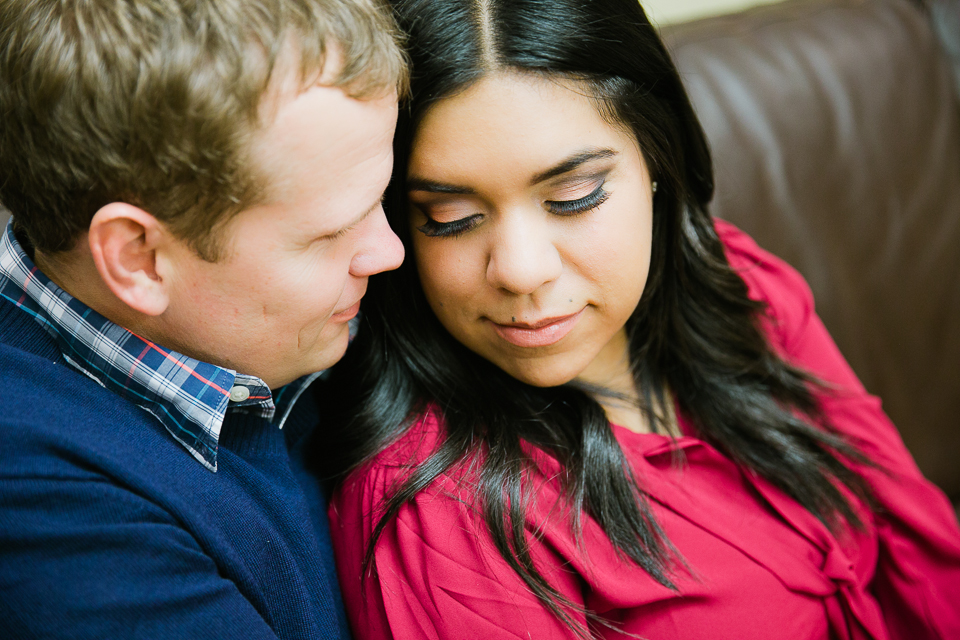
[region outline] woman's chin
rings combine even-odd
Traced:
[[[531,362],[515,363],[496,363],[494,363],[512,377],[531,386],[543,388],[560,386],[573,380],[581,373],[582,367],[559,366],[555,363],[539,365]]]

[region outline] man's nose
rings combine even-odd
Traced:
[[[351,263],[351,274],[358,277],[366,277],[385,271],[395,269],[400,266],[404,257],[404,247],[399,238],[390,227],[386,219],[382,206],[375,211],[364,221],[365,228],[361,246]]]

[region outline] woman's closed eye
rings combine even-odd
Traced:
[[[410,196],[409,202],[413,209],[420,212],[427,221],[416,228],[426,236],[437,237],[458,236],[474,228],[483,219],[483,214],[478,211],[481,207],[472,196],[468,195],[455,194],[423,195]]]
[[[593,209],[599,206],[606,201],[610,194],[604,188],[604,182],[600,181],[596,188],[585,196],[579,198],[566,200],[549,200],[545,201],[545,205],[548,211],[557,215],[574,215],[584,213]]]
[[[415,198],[411,203],[415,208],[419,209],[426,219],[425,223],[417,227],[420,232],[429,237],[457,237],[470,231],[480,224],[484,217],[484,213],[468,213],[471,209],[476,210],[474,205],[467,205],[458,198],[454,200],[443,200],[436,202],[417,202]],[[566,217],[585,213],[598,207],[608,199],[610,193],[605,190],[606,172],[602,175],[583,179],[567,179],[552,188],[552,199],[543,200],[543,207],[551,214]]]
[[[416,228],[425,235],[432,237],[456,237],[474,228],[479,222],[483,214],[474,214],[463,218],[447,222],[439,222],[428,217],[426,222],[421,225]]]

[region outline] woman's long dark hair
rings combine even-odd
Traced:
[[[748,298],[745,282],[730,268],[706,207],[714,190],[708,144],[672,62],[637,0],[399,0],[393,4],[401,26],[408,34],[413,68],[411,97],[402,108],[395,144],[395,180],[386,200],[391,224],[411,251],[404,180],[412,136],[428,108],[493,71],[504,70],[581,80],[592,92],[605,119],[633,130],[658,189],[654,201],[651,267],[643,296],[627,324],[631,362],[643,410],[654,430],[664,430],[660,409],[669,405],[671,392],[698,435],[745,468],[771,481],[831,527],[862,525],[839,485],[864,498],[869,494],[863,482],[842,460],[859,453],[830,430],[811,391],[814,380],[776,356],[757,325],[764,306]],[[365,558],[369,569],[376,538],[403,505],[452,466],[471,460],[479,465],[478,503],[499,552],[544,604],[580,636],[589,635],[569,614],[576,609],[538,573],[530,554],[532,532],[525,529],[525,473],[533,463],[520,444],[528,443],[552,455],[565,469],[562,481],[575,532],[586,513],[603,528],[613,545],[667,587],[674,558],[597,400],[576,384],[543,389],[523,384],[459,344],[439,323],[424,298],[413,259],[407,259],[399,270],[371,278],[360,334],[328,385],[324,408],[337,407],[335,425],[324,432],[325,450],[337,452],[326,464],[327,475],[342,475],[380,451],[405,431],[429,402],[442,412],[447,431],[440,447],[411,473],[389,499]]]

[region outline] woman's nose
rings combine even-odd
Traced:
[[[562,260],[548,222],[540,212],[512,212],[502,215],[489,253],[487,269],[487,280],[494,287],[519,295],[531,294],[541,286],[558,279],[562,271]]]

